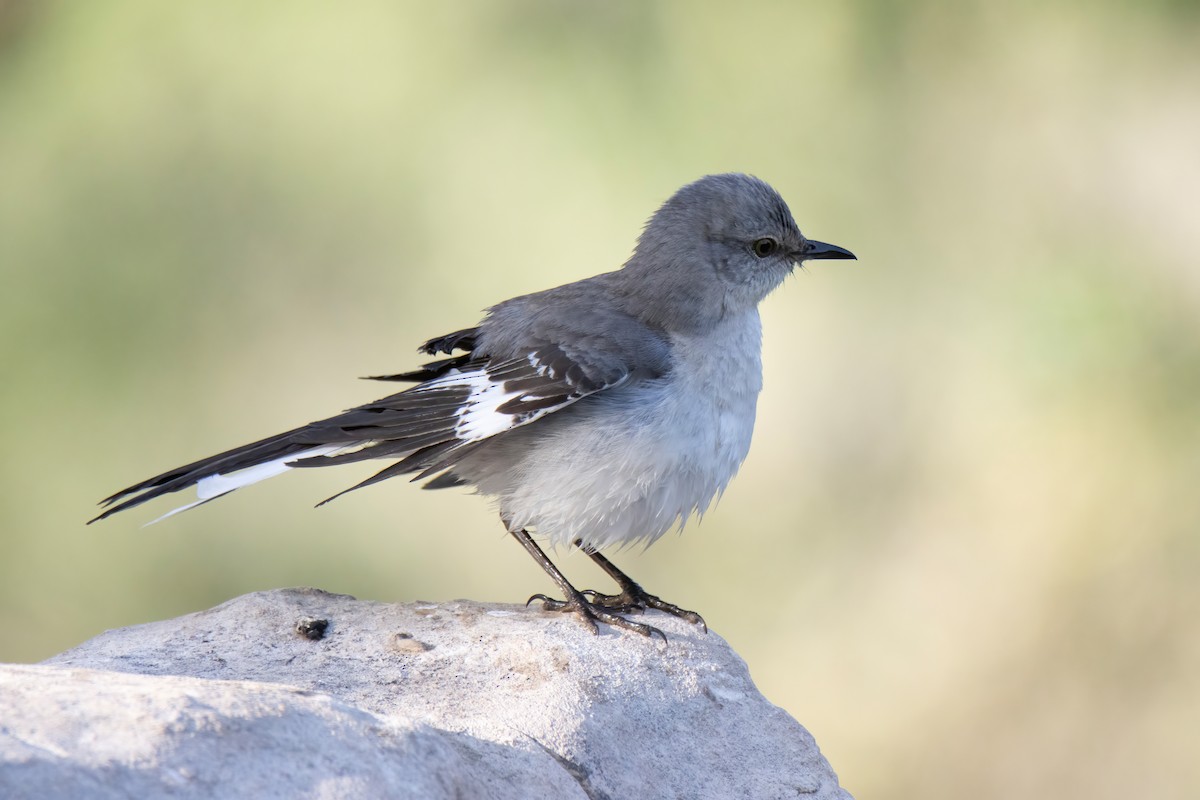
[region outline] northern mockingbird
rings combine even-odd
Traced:
[[[653,541],[694,514],[701,515],[731,480],[748,453],[761,385],[761,326],[757,305],[805,260],[856,258],[849,250],[803,237],[782,197],[764,181],[742,174],[709,175],[680,189],[652,216],[624,268],[497,304],[478,325],[427,341],[419,350],[438,359],[412,371],[373,379],[416,384],[400,392],[325,419],[170,470],[111,495],[95,521],[169,493],[196,486],[198,499],[163,516],[169,516],[288,470],[379,459],[393,462],[351,490],[404,474],[427,482],[424,488],[467,486],[496,500],[505,528],[549,574],[565,597],[561,601],[535,594],[547,609],[575,612],[595,633],[598,621],[650,636],[662,631],[619,615],[654,608],[702,625],[702,617],[649,594],[598,552],[606,547]],[[617,583],[617,595],[576,590],[529,533],[556,544],[579,546]]]

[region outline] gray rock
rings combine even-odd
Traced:
[[[599,637],[564,615],[462,601],[397,605],[367,602],[313,590],[280,590],[243,596],[208,611],[107,633],[36,666],[0,665],[0,798],[445,798],[848,798],[808,732],[758,693],[743,662],[720,637],[656,612],[646,617],[670,638],[667,644],[602,627]]]

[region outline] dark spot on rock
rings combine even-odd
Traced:
[[[314,641],[318,641],[324,638],[327,629],[329,625],[329,620],[320,618],[308,617],[303,617],[296,621],[295,628],[296,632],[308,639]]]

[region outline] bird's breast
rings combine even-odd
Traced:
[[[530,448],[512,475],[519,476],[498,493],[503,512],[521,527],[532,527],[556,543],[570,544],[578,540],[593,548],[654,540],[695,514],[703,514],[737,471],[749,449],[761,383],[760,326],[756,312],[701,336],[678,337],[672,341],[672,368],[667,375],[585,399],[573,407],[570,421],[564,413],[544,435],[527,440]]]

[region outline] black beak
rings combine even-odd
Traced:
[[[806,240],[805,244],[796,257],[799,261],[811,260],[856,259],[855,255],[850,251],[838,246],[814,240]]]

